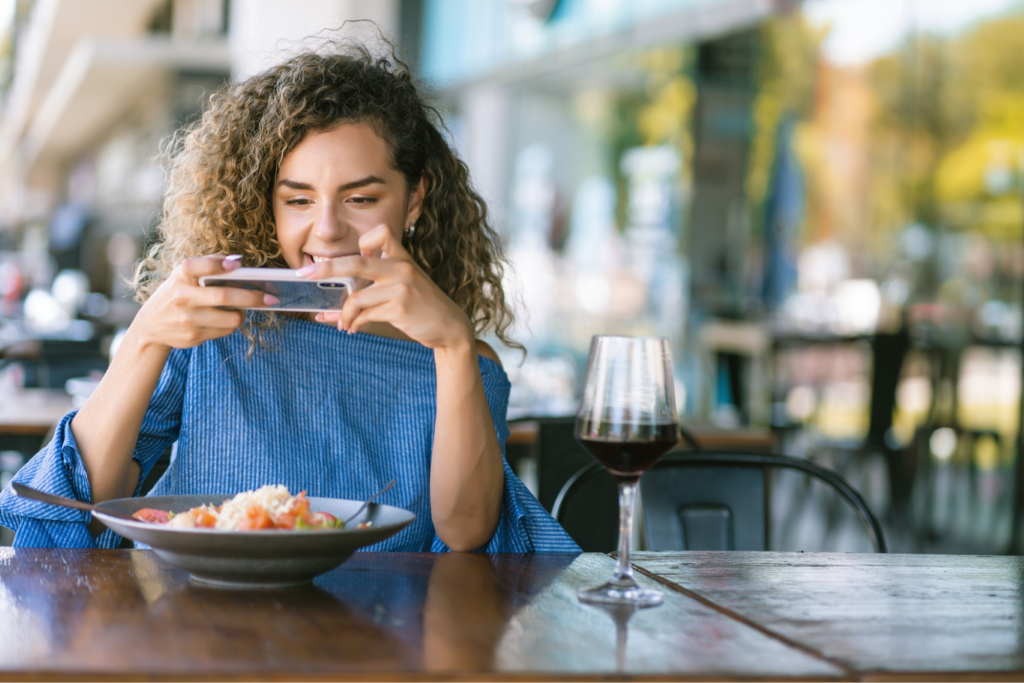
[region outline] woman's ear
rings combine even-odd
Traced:
[[[407,227],[417,222],[422,214],[423,202],[430,182],[424,173],[417,184],[411,191],[409,195],[406,223]]]

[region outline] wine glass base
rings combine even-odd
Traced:
[[[601,586],[579,590],[577,594],[580,601],[585,603],[611,605],[630,605],[638,607],[653,607],[663,603],[663,592],[644,588],[634,583],[630,584],[619,584],[612,581]]]

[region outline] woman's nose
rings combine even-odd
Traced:
[[[314,228],[315,235],[323,241],[327,242],[337,240],[343,237],[347,230],[346,226],[339,220],[333,203],[329,202],[325,202],[315,221]]]

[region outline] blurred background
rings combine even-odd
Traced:
[[[123,280],[154,234],[164,182],[155,157],[163,138],[199,115],[209,94],[284,58],[312,34],[331,35],[347,19],[373,19],[434,94],[452,137],[507,244],[510,287],[518,292],[520,317],[515,333],[530,353],[502,352],[513,387],[509,417],[526,423],[575,411],[591,334],[657,334],[673,341],[679,407],[686,423],[758,440],[765,448],[819,461],[844,473],[883,517],[895,551],[1017,553],[1021,539],[1021,367],[1024,230],[1024,4],[1015,0],[303,0],[0,0],[0,411],[24,409],[35,389],[68,390],[79,403],[95,383],[135,310]],[[850,549],[842,524],[801,524],[786,513],[814,502],[803,486],[783,482],[772,503],[782,511],[774,546]],[[38,436],[12,428],[0,434],[0,475],[6,479],[38,448]],[[513,439],[508,456],[536,491],[537,448],[529,438]]]

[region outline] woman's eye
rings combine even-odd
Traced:
[[[363,205],[375,203],[377,202],[377,198],[373,197],[350,197],[349,201],[357,205]]]
[[[312,202],[308,199],[304,198],[293,198],[285,201],[285,204],[291,206],[304,206],[309,204]]]

